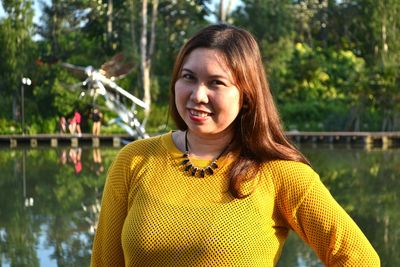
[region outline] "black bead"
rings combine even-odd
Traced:
[[[185,132],[185,150],[183,154],[182,155],[183,160],[179,163],[179,165],[184,167],[184,171],[189,173],[193,176],[199,176],[203,178],[207,175],[213,175],[215,170],[219,167],[217,163],[217,161],[226,151],[229,147],[231,143],[228,144],[228,145],[218,156],[212,163],[204,168],[199,168],[193,165],[190,160],[189,155],[188,133],[187,129]]]
[[[185,171],[189,171],[192,167],[194,165],[190,164],[186,166]]]
[[[210,168],[217,169],[218,167],[218,166],[215,161],[213,162],[212,162],[210,166],[212,167]]]
[[[191,160],[188,159],[183,160],[180,164],[181,165],[185,165]]]

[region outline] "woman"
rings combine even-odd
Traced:
[[[322,261],[329,266],[379,266],[379,257],[361,231],[347,214],[334,200],[303,156],[286,139],[266,80],[259,49],[253,37],[247,31],[228,25],[212,25],[202,30],[188,41],[181,50],[177,58],[172,77],[170,102],[171,112],[179,130],[160,136],[134,142],[123,148],[110,169],[104,191],[99,222],[93,248],[92,266],[274,266],[277,262],[289,230],[293,230],[314,249]]]
[[[61,116],[59,122],[59,133],[64,134],[68,133],[67,132],[67,122],[65,117],[63,116]]]
[[[93,124],[92,129],[92,133],[94,136],[98,136],[100,135],[101,127],[102,114],[96,106],[93,110],[92,115]]]
[[[69,129],[71,134],[75,134],[75,130],[79,137],[80,136],[82,135],[81,130],[80,123],[81,125],[81,114],[75,108],[73,117],[70,119],[69,124]]]

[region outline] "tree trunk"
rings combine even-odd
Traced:
[[[225,22],[226,20],[226,15],[224,7],[224,0],[220,0],[220,10],[219,14],[220,12],[219,21],[221,22]]]
[[[150,83],[149,85],[150,80],[149,73],[147,58],[147,4],[148,6],[147,0],[143,0],[142,5],[142,29],[140,45],[141,55],[141,61],[142,81],[144,94],[143,101],[150,107],[151,102]],[[150,108],[148,108],[148,109],[145,113],[145,117],[143,122],[144,126],[149,116]]]
[[[353,107],[350,108],[350,114],[345,127],[346,131],[360,131],[361,118],[360,117],[360,111],[358,107],[353,106]]]
[[[136,39],[135,22],[136,9],[135,8],[135,1],[137,0],[131,0],[129,1],[130,7],[130,11],[132,15],[130,17],[130,23],[131,39],[132,47],[135,54],[137,51]]]
[[[112,20],[113,12],[113,2],[112,0],[108,0],[107,13],[107,37],[108,41],[112,48],[112,40],[113,24]]]
[[[224,0],[220,0],[219,11],[219,20],[221,23],[225,23],[227,21],[227,17],[231,10],[232,5],[232,1],[230,0],[228,0],[228,2],[225,9],[225,2]]]
[[[151,60],[154,50],[156,33],[155,30],[156,25],[158,4],[158,0],[153,0],[151,21],[151,25],[150,42],[148,46],[147,33],[147,28],[148,24],[147,15],[147,0],[143,0],[142,7],[142,21],[141,48],[141,62],[142,78],[144,94],[143,101],[148,105],[148,109],[145,110],[145,116],[143,124],[145,125],[149,117],[150,112],[151,98],[151,81],[150,77],[151,65]]]

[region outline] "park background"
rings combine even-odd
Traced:
[[[21,105],[24,104],[26,132],[31,134],[56,132],[59,117],[72,115],[74,108],[78,108],[85,119],[90,113],[92,98],[79,98],[80,88],[75,85],[83,80],[61,66],[63,62],[85,67],[91,65],[97,68],[121,51],[134,66],[131,72],[118,82],[121,87],[152,105],[146,127],[150,134],[174,128],[168,117],[168,90],[174,59],[180,47],[190,35],[209,23],[220,21],[244,27],[255,35],[260,45],[267,75],[286,129],[302,131],[400,131],[400,0],[354,0],[350,1],[318,0],[291,1],[287,0],[219,1],[202,0],[160,1],[77,0],[31,1],[27,0],[11,1],[2,0],[3,13],[0,22],[0,134],[21,134]],[[104,132],[114,133],[123,131],[115,125],[104,127]],[[116,116],[104,109],[104,125]],[[83,120],[83,132],[90,132],[90,121]],[[28,86],[22,84],[22,77],[29,77],[33,83]],[[24,103],[20,93],[24,85]],[[96,105],[103,106],[101,100]]]
[[[163,132],[174,127],[167,115],[168,91],[173,62],[179,48],[190,35],[209,23],[223,21],[246,28],[254,34],[259,42],[268,77],[287,131],[383,131],[387,133],[400,130],[400,48],[400,0],[366,0],[344,1],[310,0],[303,1],[271,0],[236,1],[134,0],[125,1],[109,0],[1,0],[0,16],[0,134],[12,136],[22,134],[21,109],[24,105],[26,132],[29,138],[38,133],[56,133],[59,116],[72,116],[74,108],[78,108],[84,117],[83,131],[90,134],[90,123],[87,119],[93,103],[91,98],[80,98],[82,78],[63,67],[64,62],[85,67],[91,65],[98,69],[115,55],[122,52],[135,67],[117,84],[152,106],[145,129],[151,134]],[[23,144],[13,147],[8,143],[0,148],[0,266],[89,266],[92,244],[106,172],[120,149],[105,145],[98,147],[85,144],[29,147]],[[355,144],[296,144],[311,161],[332,194],[359,225],[381,257],[382,266],[400,266],[400,216],[398,190],[400,186],[400,148],[394,147],[359,146]],[[290,235],[278,266],[317,267],[323,266],[313,252],[295,235]],[[116,115],[104,108],[101,97],[95,104],[101,107],[105,117],[102,133],[119,133],[123,131],[115,125],[107,125]],[[141,110],[138,115],[142,117],[146,115]],[[33,82],[28,86],[26,78]]]

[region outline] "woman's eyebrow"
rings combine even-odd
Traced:
[[[211,75],[210,78],[215,78],[229,80],[231,79],[227,76],[225,75],[220,75],[216,74],[218,75]]]
[[[187,68],[182,68],[182,71],[186,71],[191,73],[195,73],[193,71]]]
[[[214,75],[210,75],[209,77],[213,79],[222,79],[229,80],[230,82],[230,77],[224,74],[216,74]],[[182,68],[182,72],[184,72],[185,71],[190,73],[191,74],[195,74],[195,72],[188,68]]]

